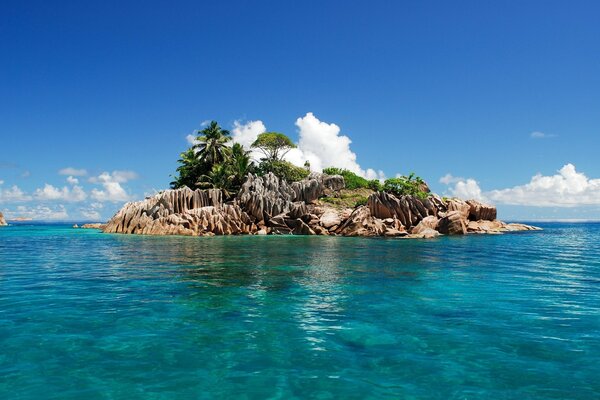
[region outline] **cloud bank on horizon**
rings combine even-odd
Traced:
[[[569,163],[558,170],[555,175],[545,176],[539,173],[533,176],[529,183],[508,188],[483,191],[476,180],[471,178],[454,177],[449,173],[438,180],[443,184],[448,185],[447,193],[453,196],[464,198],[471,198],[495,204],[545,207],[570,207],[600,205],[600,179],[590,179],[584,173],[578,172],[573,164]]]
[[[122,203],[142,197],[133,193],[128,184],[139,177],[136,172],[127,170],[106,171],[91,177],[86,169],[69,166],[57,171],[64,183],[57,185],[48,183],[28,193],[15,184],[7,185],[5,177],[0,177],[0,209],[9,219],[19,217],[47,220],[87,219],[100,220],[109,218],[116,207],[120,207]],[[547,176],[538,173],[527,183],[508,188],[483,190],[475,178],[456,177],[448,173],[438,180],[447,188],[442,194],[468,199],[476,199],[493,204],[544,207],[571,208],[581,206],[600,206],[600,179],[589,178],[570,163],[560,168],[556,174]],[[383,171],[363,167],[358,163],[356,153],[352,151],[350,138],[342,133],[338,125],[319,120],[313,113],[309,112],[295,121],[298,133],[297,148],[293,149],[286,155],[286,160],[301,167],[308,161],[312,170],[318,171],[330,166],[348,169],[368,179],[385,179]],[[260,134],[267,131],[267,127],[262,120],[252,120],[247,122],[235,121],[231,129],[233,141],[249,148]],[[530,136],[535,139],[554,137],[540,132],[533,132]],[[254,159],[259,160],[262,155],[258,150],[251,152]],[[190,144],[194,144],[195,136],[190,134],[186,138]]]

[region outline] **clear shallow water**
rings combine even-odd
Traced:
[[[489,399],[592,399],[600,397],[600,224],[543,224],[545,232],[492,236],[475,236],[427,241],[312,237],[226,237],[204,238],[106,235],[62,226],[16,226],[0,229],[0,399],[83,399],[326,398]]]

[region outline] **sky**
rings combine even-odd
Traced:
[[[475,198],[498,205],[500,218],[512,220],[563,219],[600,219],[600,25],[600,3],[596,1],[369,1],[226,1],[101,1],[0,1],[0,209],[7,217],[74,221],[107,219],[128,200],[139,200],[169,186],[179,153],[189,147],[189,135],[212,119],[233,132],[235,140],[245,144],[263,130],[283,132],[299,144],[289,160],[303,165],[308,158],[312,168],[339,166],[376,179],[416,172],[440,195]]]

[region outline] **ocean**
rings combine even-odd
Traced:
[[[0,399],[388,399],[600,399],[600,223],[539,223],[545,231],[418,240],[331,237],[269,236],[214,237],[210,238],[109,235],[58,224],[34,225],[25,223],[0,229]]]

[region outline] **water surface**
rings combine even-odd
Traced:
[[[0,229],[0,399],[127,399],[282,398],[531,399],[592,399],[600,397],[600,224],[544,224],[545,232],[416,240],[321,237],[154,237],[110,235],[58,225],[19,225]]]

